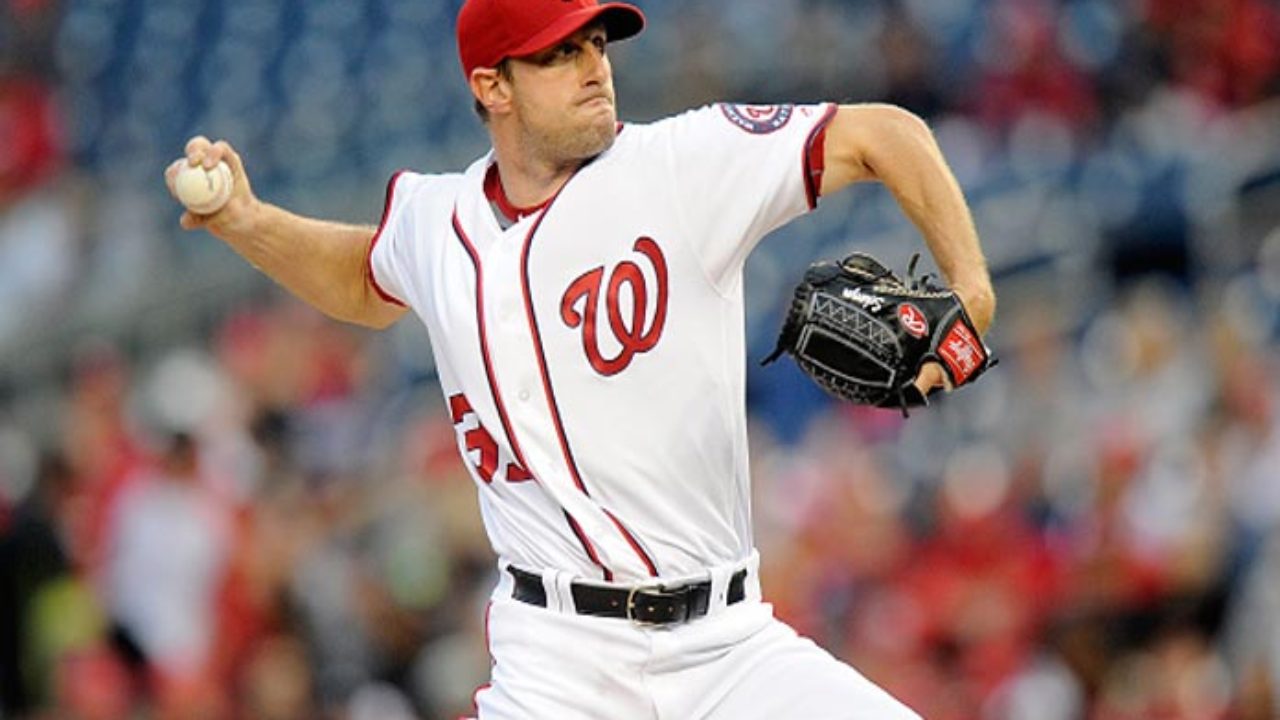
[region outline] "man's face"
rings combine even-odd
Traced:
[[[514,118],[519,123],[525,144],[537,155],[556,164],[573,164],[597,155],[611,146],[616,134],[616,109],[611,67],[605,52],[607,37],[603,25],[596,23],[584,28],[552,47],[530,56],[512,59],[510,67]]]

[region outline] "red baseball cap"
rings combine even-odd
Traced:
[[[496,66],[505,58],[526,56],[548,48],[598,18],[603,20],[609,40],[614,41],[631,37],[642,31],[646,18],[638,8],[624,2],[608,2],[601,4],[596,0],[465,0],[457,19],[457,41],[462,67],[467,78],[475,68]]]

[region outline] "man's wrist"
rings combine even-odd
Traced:
[[[271,234],[272,223],[278,223],[280,209],[267,203],[263,203],[254,197],[250,197],[233,208],[227,208],[230,212],[223,218],[219,218],[210,225],[210,230],[216,235],[230,244],[235,245]]]
[[[996,303],[995,293],[990,283],[977,283],[973,284],[955,284],[952,289],[959,298],[974,325],[980,333],[985,334],[991,326],[994,318]]]

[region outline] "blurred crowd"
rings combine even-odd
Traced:
[[[642,0],[650,30],[613,51],[623,117],[645,119],[717,99],[895,101],[928,118],[972,202],[1002,300],[993,342],[1002,363],[980,383],[909,417],[834,405],[790,367],[748,370],[756,518],[765,593],[780,615],[933,720],[1248,720],[1280,717],[1280,72],[1280,9],[1266,0]],[[159,175],[190,133],[230,138],[243,152],[263,196],[339,220],[372,221],[391,169],[451,170],[485,149],[452,56],[453,0],[0,0],[0,717],[111,720],[130,718],[452,718],[471,709],[471,693],[489,674],[482,614],[496,572],[421,331],[411,320],[379,335],[336,324],[286,298],[207,237],[180,236]],[[896,261],[920,246],[887,196],[858,188],[766,241],[748,265],[749,347],[756,358],[772,345],[785,290],[811,258],[861,247]]]
[[[770,587],[780,612],[898,692],[929,718],[1275,718],[1280,554],[1280,432],[1274,346],[1250,341],[1221,305],[1189,306],[1166,285],[1146,282],[1133,286],[1075,342],[1062,333],[1046,305],[1005,312],[1010,334],[1004,362],[983,393],[957,394],[936,411],[902,422],[879,413],[833,409],[799,446],[765,453],[758,514],[766,525]]]

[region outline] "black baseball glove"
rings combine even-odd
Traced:
[[[877,260],[863,253],[853,253],[840,262],[821,261],[811,264],[796,291],[774,352],[761,363],[768,364],[785,352],[791,353],[800,368],[830,394],[853,403],[882,407],[906,408],[928,404],[913,382],[922,366],[931,360],[940,363],[952,389],[973,381],[996,362],[954,292],[934,284],[928,276],[916,278],[913,271],[920,255],[911,258],[907,284]]]

